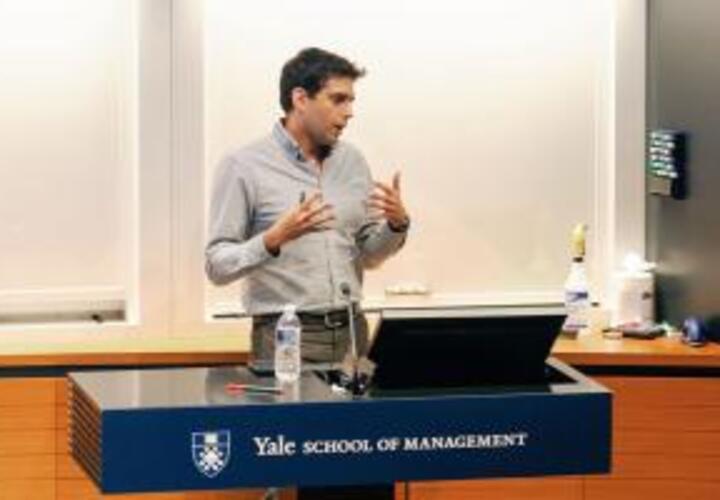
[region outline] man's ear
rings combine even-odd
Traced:
[[[293,105],[293,109],[301,110],[305,109],[307,103],[308,97],[306,90],[301,87],[294,87],[291,93],[291,98]]]

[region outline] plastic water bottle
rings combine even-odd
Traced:
[[[301,324],[296,312],[296,306],[289,304],[284,307],[284,311],[277,323],[275,331],[275,344],[274,359],[275,375],[278,380],[282,382],[293,382],[298,380],[300,375],[301,361]]]
[[[569,275],[565,283],[564,292],[567,317],[563,326],[563,331],[577,333],[584,329],[588,328],[591,304],[589,294],[589,288],[584,263],[582,258],[574,258]]]

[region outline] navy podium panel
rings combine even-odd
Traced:
[[[611,394],[603,387],[552,357],[548,362],[554,381],[542,386],[478,388],[443,392],[419,391],[353,397],[336,392],[314,373],[305,373],[298,384],[283,386],[283,394],[240,394],[226,392],[227,383],[275,384],[273,379],[256,378],[244,367],[168,369],[71,374],[71,447],[73,455],[104,492],[137,492],[277,486],[297,486],[390,483],[394,481],[609,473],[611,450]]]

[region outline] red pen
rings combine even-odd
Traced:
[[[261,394],[282,394],[283,391],[281,387],[258,385],[239,383],[231,382],[227,383],[225,387],[228,392],[240,393]]]

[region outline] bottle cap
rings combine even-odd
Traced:
[[[296,305],[294,304],[286,304],[283,309],[283,313],[286,314],[295,314],[296,312]]]
[[[587,224],[581,223],[576,225],[572,233],[572,241],[571,245],[573,258],[582,258],[585,256],[586,248],[586,240]]]

